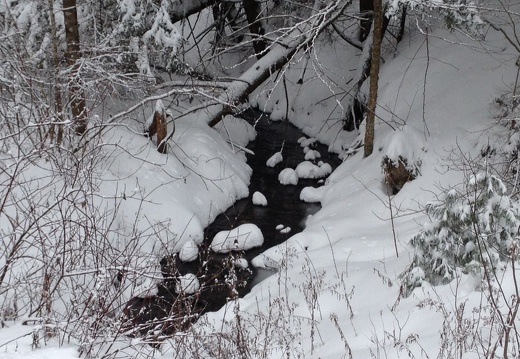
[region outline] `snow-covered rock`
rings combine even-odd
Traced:
[[[198,249],[197,244],[192,240],[188,240],[182,247],[179,253],[179,257],[182,261],[186,262],[190,262],[198,258]]]
[[[319,151],[310,149],[307,147],[304,148],[308,150],[303,152],[305,152],[305,157],[304,155],[305,160],[315,160],[322,157]]]
[[[305,202],[313,203],[320,202],[323,196],[323,192],[325,189],[325,187],[320,187],[316,188],[312,187],[304,187],[300,194],[300,200],[301,200]]]
[[[324,177],[328,175],[332,172],[332,167],[328,163],[324,163],[321,161],[316,165],[309,161],[306,161],[299,163],[295,170],[296,174],[297,174],[298,178],[320,178]]]
[[[200,283],[198,279],[195,274],[191,273],[188,273],[183,276],[180,276],[179,279],[178,283],[176,284],[175,291],[178,293],[193,294],[197,292],[200,288]]]
[[[281,152],[277,152],[271,156],[266,162],[266,166],[271,167],[275,167],[275,166],[283,161],[283,157]]]
[[[252,248],[261,246],[264,242],[264,238],[260,228],[253,224],[247,223],[248,224],[243,224],[230,231],[222,231],[218,233],[215,236],[211,244],[210,249],[216,252],[225,253],[235,250],[247,250]]]
[[[295,170],[290,168],[285,168],[280,172],[278,177],[279,181],[282,185],[297,185],[298,181],[298,176]]]
[[[263,206],[267,206],[268,203],[266,197],[260,192],[257,191],[253,194],[252,201],[254,205]]]
[[[242,269],[247,269],[249,265],[247,260],[244,258],[237,258],[239,259],[235,259],[234,263],[235,267]]]
[[[281,228],[280,233],[285,234],[290,233],[291,231],[291,227],[286,227],[282,229]]]

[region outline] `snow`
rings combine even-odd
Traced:
[[[179,253],[179,257],[182,261],[186,262],[190,262],[195,260],[198,257],[199,249],[196,242],[192,240],[188,240],[181,248],[180,252]]]
[[[305,153],[304,159],[309,161],[311,160],[315,160],[321,158],[321,155],[319,151],[309,149],[308,147],[305,147],[304,151]]]
[[[275,166],[283,161],[283,157],[281,152],[277,152],[271,156],[266,162],[266,166],[271,167],[275,167]]]
[[[516,74],[516,51],[491,32],[489,42],[463,41],[454,33],[435,29],[426,46],[423,35],[415,32],[395,49],[383,55],[376,125],[376,146],[373,154],[364,159],[362,152],[350,149],[357,136],[364,136],[364,126],[352,133],[340,131],[340,121],[327,121],[344,116],[329,89],[347,92],[348,88],[332,88],[344,81],[359,60],[327,45],[317,46],[313,55],[320,59],[317,70],[327,72],[336,80],[325,84],[321,73],[300,89],[293,80],[301,74],[296,61],[286,73],[288,92],[293,95],[289,120],[302,128],[307,136],[300,140],[301,148],[309,148],[316,139],[328,143],[330,150],[345,154],[345,160],[319,188],[305,187],[300,194],[300,200],[321,203],[322,209],[306,220],[305,229],[253,259],[251,266],[279,270],[255,286],[244,298],[232,300],[221,310],[206,314],[193,330],[205,340],[212,333],[235,338],[237,323],[234,308],[248,324],[246,337],[253,349],[266,348],[265,358],[286,357],[285,348],[295,357],[332,359],[344,356],[347,343],[354,358],[371,358],[375,352],[389,358],[414,357],[453,357],[442,351],[463,335],[455,319],[463,317],[466,324],[475,324],[473,312],[490,319],[480,303],[487,300],[478,280],[463,273],[451,283],[434,287],[425,283],[406,298],[400,294],[400,275],[409,265],[414,253],[407,244],[427,220],[421,209],[444,189],[457,187],[464,177],[462,153],[474,159],[500,128],[491,126],[489,102]],[[146,138],[122,127],[116,127],[103,138],[103,143],[116,149],[98,162],[100,180],[93,200],[100,210],[117,199],[118,210],[114,216],[114,230],[120,235],[109,238],[120,257],[131,258],[123,264],[135,269],[139,279],[125,296],[154,294],[162,273],[157,266],[161,253],[178,253],[181,260],[195,260],[195,247],[203,242],[205,226],[238,199],[247,197],[251,170],[246,163],[243,147],[254,137],[254,129],[233,117],[227,118],[213,130],[200,120],[180,118],[168,154],[160,156]],[[78,358],[77,344],[61,345],[56,337],[32,350],[32,332],[41,327],[23,325],[17,320],[0,329],[0,358]],[[421,164],[420,175],[389,200],[383,185],[381,162],[385,155],[394,161],[400,156]],[[244,250],[262,245],[264,238],[257,225],[247,223],[232,230],[217,233],[210,248],[217,252]],[[293,169],[285,168],[279,174],[279,182],[286,185],[296,184],[299,178],[320,178],[331,172],[328,163],[314,164],[310,158]],[[285,98],[285,90],[279,87],[270,92],[260,89],[250,99],[266,110],[274,109],[276,99]],[[177,290],[195,294],[201,283],[191,274],[179,277]],[[166,341],[159,350],[147,353],[143,344],[143,355],[171,357],[178,347]],[[506,292],[502,298],[512,298],[514,278],[510,269],[500,273]],[[422,281],[424,274],[419,267],[407,274],[410,281]],[[283,160],[279,151],[265,164],[273,168]],[[318,107],[311,99],[318,93],[330,98]],[[264,319],[277,315],[274,327],[262,327]],[[485,356],[469,351],[458,356],[467,359]],[[26,173],[28,179],[46,168],[42,161],[39,169]],[[61,183],[55,182],[48,193],[60,193]],[[275,230],[289,234],[290,228],[279,223]],[[3,233],[12,230],[1,217],[0,226]],[[248,267],[246,260],[236,259],[235,267]],[[466,252],[472,252],[477,244],[470,242],[465,247]],[[1,302],[12,300],[12,293],[7,293]],[[23,281],[18,289],[30,291]],[[392,219],[389,204],[397,211]],[[42,188],[51,184],[40,181]],[[244,78],[253,77],[250,70]]]
[[[247,223],[241,225],[236,228],[229,231],[222,231],[216,234],[211,243],[210,249],[216,252],[225,253],[232,251],[246,250],[257,247],[262,245],[264,241],[263,235],[260,229],[255,224]]]
[[[257,192],[253,193],[252,201],[254,205],[263,206],[267,206],[268,203],[266,198],[261,192],[255,191]]]
[[[278,178],[279,182],[283,185],[297,185],[298,181],[298,176],[295,170],[291,168],[284,168],[279,174]]]
[[[290,233],[291,231],[291,227],[286,227],[282,229],[281,228],[280,233],[285,234]]]
[[[320,162],[316,165],[309,161],[304,161],[297,165],[295,171],[298,178],[321,178],[326,176],[330,174],[332,170],[331,166],[327,163]]]
[[[323,196],[323,194],[326,188],[324,187],[320,187],[316,188],[312,187],[307,187],[303,188],[300,194],[300,200],[311,203],[315,203],[320,202]]]
[[[188,273],[184,275],[179,277],[175,289],[177,293],[194,294],[200,289],[200,283],[196,275],[192,273]]]

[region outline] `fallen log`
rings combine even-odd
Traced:
[[[226,90],[219,96],[200,105],[195,108],[189,109],[174,119],[179,119],[204,109],[203,120],[211,127],[215,126],[225,115],[233,113],[237,106],[247,101],[249,95],[274,74],[286,65],[299,50],[311,48],[317,36],[336,20],[352,2],[352,0],[343,1],[339,0],[329,4],[319,15],[314,17],[312,24],[304,22],[294,27],[292,31],[273,41],[269,52],[257,61],[243,74],[237,79],[229,83]],[[167,140],[173,138],[173,133],[169,133]]]

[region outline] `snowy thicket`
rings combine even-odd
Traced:
[[[482,271],[501,271],[504,267],[516,245],[516,239],[520,225],[520,208],[517,203],[510,198],[503,182],[495,176],[484,173],[478,173],[470,177],[462,190],[450,189],[440,204],[428,204],[425,209],[432,222],[425,223],[423,231],[409,242],[416,250],[410,272],[407,276],[407,285],[411,287],[421,285],[422,280],[426,280],[435,285],[449,283],[457,273],[457,269],[461,269],[465,273],[480,275]]]

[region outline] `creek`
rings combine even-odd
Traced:
[[[205,241],[201,247],[198,259],[188,263],[180,261],[178,257],[164,258],[161,262],[164,281],[159,287],[158,294],[151,298],[134,298],[127,306],[127,313],[134,326],[138,324],[143,327],[143,336],[148,328],[142,324],[163,317],[171,316],[173,307],[180,318],[193,314],[193,318],[204,312],[217,310],[224,305],[229,298],[246,295],[252,286],[267,275],[266,270],[257,270],[250,265],[246,268],[240,268],[234,265],[239,258],[246,259],[249,264],[254,257],[267,249],[284,242],[287,238],[303,230],[306,218],[321,209],[319,204],[300,201],[300,193],[303,188],[309,186],[317,187],[323,184],[324,179],[299,179],[298,185],[282,185],[277,177],[283,168],[294,168],[305,159],[304,149],[300,143],[303,136],[301,130],[286,121],[270,121],[268,115],[256,110],[248,110],[240,116],[256,127],[257,138],[246,147],[255,154],[247,154],[247,161],[253,172],[249,188],[250,196],[238,201],[230,208],[215,219],[205,230]],[[218,254],[209,250],[210,242],[218,232],[234,228],[243,223],[253,223],[261,229],[264,239],[263,245],[254,249],[226,254]],[[201,284],[200,290],[194,295],[178,295],[175,290],[179,277],[189,273],[195,273]],[[336,155],[328,153],[328,146],[315,142],[310,145],[310,149],[320,152],[321,157],[314,162],[322,161],[329,164],[333,170],[342,162]],[[170,319],[167,327],[161,330],[166,333],[181,330],[191,321]],[[283,161],[274,167],[269,167],[265,164],[271,156],[282,149]],[[257,190],[267,198],[267,206],[253,205],[252,196]],[[279,225],[283,225],[286,231],[281,231]]]

